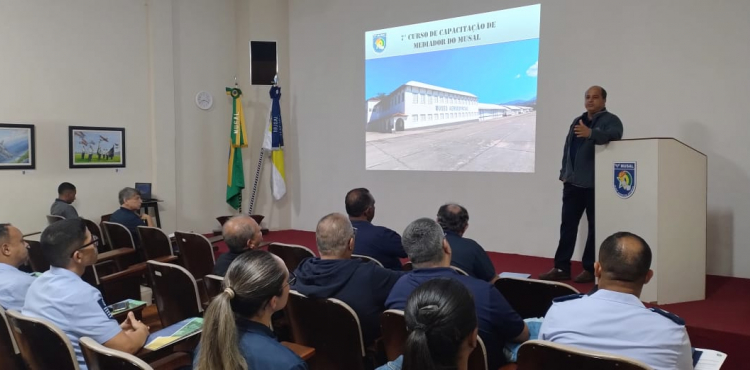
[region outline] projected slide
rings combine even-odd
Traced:
[[[366,32],[365,36],[366,168],[373,170],[468,171],[485,172],[534,172],[540,13],[540,4],[523,7]]]

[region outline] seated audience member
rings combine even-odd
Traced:
[[[462,237],[468,228],[469,215],[465,208],[457,204],[446,204],[440,207],[437,216],[437,221],[443,229],[447,240],[451,248],[452,253],[451,260],[451,265],[459,268],[473,277],[493,283],[497,278],[494,267],[486,252],[478,243],[471,239]]]
[[[411,292],[423,283],[432,279],[442,277],[452,278],[462,283],[473,295],[478,322],[479,334],[487,348],[489,369],[497,369],[505,363],[503,348],[506,342],[523,342],[529,339],[529,331],[523,320],[511,307],[499,291],[487,282],[468,276],[461,275],[450,267],[451,255],[451,248],[444,236],[443,230],[436,221],[428,218],[421,218],[408,225],[403,234],[403,244],[415,269],[402,277],[394,286],[386,302],[386,309],[403,309]]]
[[[285,265],[281,259],[267,252],[260,250],[252,250],[238,256],[229,267],[223,283],[224,291],[212,300],[204,315],[204,322],[201,341],[196,352],[193,368],[197,370],[232,369],[299,370],[307,369],[306,363],[292,351],[279,343],[270,327],[272,314],[284,308],[287,303],[292,279]]]
[[[649,245],[639,236],[626,232],[618,232],[605,239],[600,248],[599,261],[594,264],[594,275],[599,279],[598,290],[590,295],[573,295],[556,299],[542,323],[539,338],[545,340],[590,350],[615,354],[639,360],[656,370],[677,369],[692,369],[692,354],[690,341],[682,319],[674,315],[658,309],[647,309],[639,299],[643,286],[654,276],[650,268],[652,254]]]
[[[78,214],[76,210],[72,205],[76,198],[76,188],[72,183],[64,182],[58,186],[58,197],[51,206],[50,213],[52,215],[61,216],[67,219],[70,218],[79,218]]]
[[[19,311],[22,309],[27,291],[35,278],[28,274],[17,269],[28,261],[28,247],[26,243],[23,239],[21,231],[17,228],[9,224],[0,224],[0,305],[6,309]]]
[[[83,370],[87,368],[79,346],[79,338],[89,337],[107,347],[132,354],[141,349],[149,334],[149,328],[129,313],[128,318],[120,326],[112,317],[99,291],[81,279],[86,267],[95,264],[97,260],[97,242],[93,240],[82,219],[67,219],[49,225],[42,233],[40,242],[43,255],[51,265],[50,270],[34,280],[28,290],[22,314],[27,316],[45,319],[51,322],[63,331],[71,341],[79,366]]]
[[[412,370],[451,369],[466,370],[471,353],[477,345],[477,320],[474,303],[471,294],[464,285],[455,280],[447,278],[438,278],[427,281],[414,290],[408,299],[404,313],[408,334],[403,355],[376,370]]]
[[[140,192],[133,188],[127,187],[119,191],[118,198],[121,207],[110,215],[110,222],[122,224],[129,230],[133,238],[136,247],[140,247],[140,242],[139,235],[137,231],[137,226],[145,226],[154,227],[153,219],[146,213],[140,215],[136,212],[140,212],[142,201]]]
[[[368,262],[358,259],[350,259],[356,240],[354,229],[345,215],[334,213],[321,218],[316,228],[316,242],[321,258],[305,258],[295,272],[297,280],[292,288],[309,297],[316,298],[336,298],[349,305],[358,316],[363,333],[364,346],[369,346],[380,334],[379,316],[384,310],[385,301],[393,286],[403,273],[385,269],[372,262]]]
[[[220,255],[216,261],[213,274],[219,276],[224,276],[229,266],[238,256],[247,251],[257,248],[263,240],[261,231],[259,225],[251,217],[245,216],[235,216],[225,222],[222,230],[222,234],[225,242],[229,249],[226,253]]]
[[[368,189],[358,188],[348,192],[345,199],[345,208],[353,227],[357,230],[357,237],[355,242],[354,253],[371,257],[382,263],[385,268],[400,271],[402,267],[400,259],[407,257],[401,242],[401,238],[398,233],[385,227],[372,225],[372,221],[375,215],[375,201]]]

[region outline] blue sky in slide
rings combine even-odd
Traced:
[[[476,94],[480,103],[500,104],[516,100],[529,100],[537,97],[537,73],[539,49],[539,38],[534,39],[407,55],[365,60],[365,98],[368,99],[380,93],[388,94],[406,82],[415,81]]]

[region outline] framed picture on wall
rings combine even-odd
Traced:
[[[0,123],[0,170],[10,170],[8,169],[18,170],[35,169],[35,126],[24,124],[12,124]]]
[[[69,126],[69,168],[124,168],[126,164],[125,141],[125,128],[96,127],[76,126]]]

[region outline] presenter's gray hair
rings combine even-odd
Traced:
[[[402,244],[409,258],[413,264],[436,263],[441,261],[444,256],[444,252],[442,248],[444,237],[445,236],[442,228],[435,220],[428,218],[421,218],[414,221],[407,226],[403,233],[402,240]]]
[[[328,256],[331,255],[335,256],[344,251],[348,244],[350,238],[354,236],[354,230],[348,217],[339,213],[332,213],[323,217],[318,223],[316,229],[316,243],[320,254]]]
[[[119,204],[121,205],[125,203],[125,201],[126,201],[132,198],[137,195],[141,196],[139,191],[135,189],[130,187],[126,187],[121,190],[118,194]]]

